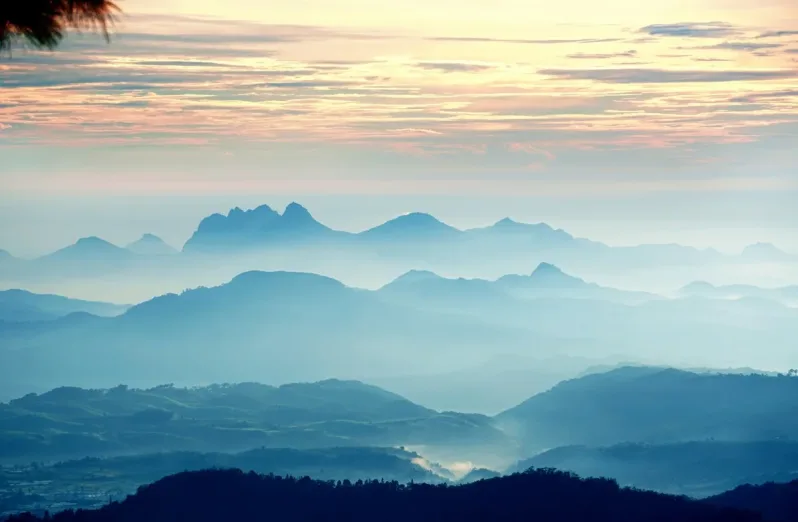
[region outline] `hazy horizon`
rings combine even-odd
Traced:
[[[741,209],[727,202],[712,215],[698,203],[684,209],[678,216],[651,212],[646,216],[640,216],[641,207],[647,207],[647,198],[597,200],[520,196],[475,197],[356,195],[321,196],[315,195],[253,195],[249,194],[194,197],[173,195],[93,198],[77,197],[70,200],[47,197],[0,203],[0,220],[14,222],[16,226],[0,229],[0,247],[19,257],[37,257],[67,246],[84,237],[97,236],[120,246],[133,242],[147,233],[156,235],[177,249],[181,248],[203,218],[214,213],[225,214],[235,206],[247,210],[265,203],[280,213],[288,203],[296,201],[306,207],[317,220],[334,229],[358,233],[408,212],[427,213],[456,228],[465,229],[488,226],[506,217],[525,223],[545,223],[574,235],[615,246],[675,243],[698,248],[713,248],[728,254],[738,254],[744,247],[760,242],[773,244],[786,252],[798,254],[798,229],[787,222],[779,223],[775,217],[789,217],[798,212],[791,207],[771,207],[750,219],[735,212]],[[671,195],[675,199],[681,198],[685,204],[687,195]]]

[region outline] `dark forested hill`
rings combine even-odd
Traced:
[[[543,453],[519,463],[513,470],[520,471],[531,467],[542,468],[553,468],[574,472],[582,476],[601,476],[616,479],[620,484],[675,494],[685,494],[695,497],[705,497],[723,492],[743,484],[761,484],[769,481],[786,482],[798,479],[798,441],[772,440],[754,442],[696,441],[658,445],[646,444],[624,444],[595,448],[580,446],[561,447]]]
[[[798,480],[787,483],[769,483],[756,486],[744,485],[706,500],[711,504],[719,506],[755,511],[762,513],[765,519],[772,522],[793,522],[798,521]]]
[[[568,445],[604,446],[625,442],[665,443],[714,438],[719,440],[754,441],[783,438],[798,439],[798,378],[782,376],[713,374],[701,374],[678,370],[647,367],[624,367],[610,372],[590,375],[561,383],[549,391],[535,396],[496,417],[501,424],[521,437],[530,452]]]
[[[121,503],[113,503],[97,511],[63,512],[52,518],[58,522],[135,522],[148,521],[167,522],[188,521],[197,522],[275,520],[286,522],[337,521],[342,522],[379,521],[384,522],[479,521],[614,522],[737,522],[762,520],[758,514],[738,511],[677,497],[619,488],[614,481],[603,479],[583,479],[560,472],[541,470],[457,486],[418,484],[404,485],[394,482],[337,483],[259,475],[236,470],[183,473],[171,476],[145,487]],[[9,522],[20,522],[38,519],[25,515],[12,517]]]
[[[119,500],[142,486],[176,473],[207,469],[227,469],[234,468],[268,474],[299,476],[310,476],[318,480],[361,480],[372,479],[437,483],[447,480],[426,468],[427,463],[420,455],[402,449],[369,447],[350,447],[299,450],[282,448],[260,448],[240,453],[202,453],[181,451],[107,458],[86,458],[45,465],[28,465],[12,467],[0,467],[0,521],[3,513],[31,511],[41,513],[61,507],[92,508],[103,506],[110,498]]]

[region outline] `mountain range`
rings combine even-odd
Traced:
[[[770,367],[789,366],[798,323],[798,311],[778,304],[696,298],[666,299],[592,285],[545,264],[528,276],[491,281],[442,278],[427,272],[413,272],[376,291],[351,288],[331,278],[311,274],[280,272],[247,272],[220,286],[167,294],[131,307],[115,318],[73,313],[51,321],[0,322],[0,388],[42,390],[56,384],[107,387],[123,381],[141,387],[167,382],[188,384],[252,380],[274,382],[317,380],[333,377],[385,382],[398,377],[446,375],[478,367],[493,358],[519,356],[538,360],[538,370],[562,378],[606,361],[653,362],[689,366],[743,366],[754,355]],[[511,381],[496,384],[495,398],[506,406],[540,389],[531,380],[526,390]],[[581,368],[566,358],[583,358]],[[465,397],[456,409],[469,409]],[[437,395],[434,385],[430,387],[429,396]],[[650,299],[636,305],[624,303]]]
[[[795,305],[798,304],[798,285],[770,288],[766,288],[750,285],[724,285],[716,286],[707,282],[697,281],[685,286],[680,290],[680,294],[689,297],[701,297],[715,299],[738,299],[745,298],[752,299],[771,300],[787,304]]]
[[[33,260],[16,259],[9,254],[0,257],[4,272],[0,282],[8,287],[49,283],[45,291],[52,292],[71,277],[98,283],[112,275],[117,281],[116,289],[129,285],[130,296],[144,283],[159,289],[146,297],[165,292],[171,282],[179,280],[183,288],[219,283],[220,269],[227,279],[238,273],[254,270],[307,271],[329,275],[360,286],[381,286],[399,274],[411,270],[423,270],[492,280],[505,274],[527,273],[531,266],[545,262],[593,276],[628,276],[634,270],[670,270],[681,267],[700,277],[713,267],[751,263],[796,263],[798,259],[769,244],[753,245],[737,255],[673,244],[657,244],[622,247],[579,238],[543,223],[525,224],[506,218],[486,227],[461,230],[444,223],[431,215],[417,212],[403,215],[359,233],[335,230],[317,221],[307,209],[292,202],[281,214],[265,204],[249,211],[235,208],[224,214],[214,214],[203,219],[179,252],[152,234],[145,234],[138,240],[122,248],[97,237],[86,237],[67,247]],[[94,295],[102,300],[119,296]],[[126,293],[124,301],[139,300],[144,297],[129,298]]]

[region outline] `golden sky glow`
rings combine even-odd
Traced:
[[[606,172],[642,174],[665,166],[738,176],[742,166],[755,162],[770,179],[788,177],[798,118],[798,10],[791,0],[603,1],[495,0],[489,3],[440,0],[409,0],[391,4],[365,0],[279,0],[264,2],[236,0],[123,0],[124,15],[109,46],[92,35],[72,36],[55,54],[20,51],[0,61],[0,143],[9,169],[2,180],[11,191],[41,186],[42,147],[66,166],[48,176],[52,184],[77,182],[75,170],[86,171],[77,154],[102,154],[135,146],[142,165],[182,180],[188,178],[176,168],[185,149],[200,149],[204,165],[229,165],[238,156],[237,170],[247,172],[266,156],[275,179],[290,171],[335,176],[343,169],[380,169],[386,165],[443,173],[455,170],[478,179],[486,172],[559,173],[567,178],[588,164]],[[136,162],[119,167],[123,173],[136,167]]]

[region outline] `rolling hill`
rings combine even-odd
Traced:
[[[58,388],[40,395],[30,394],[0,406],[0,460],[7,462],[29,462],[35,459],[71,458],[167,451],[239,451],[257,447],[306,449],[348,446],[384,446],[443,447],[431,454],[468,452],[468,448],[494,448],[498,454],[516,451],[512,441],[497,429],[490,418],[484,416],[437,412],[415,404],[399,396],[376,387],[353,381],[328,380],[315,383],[297,383],[275,387],[251,383],[180,389],[169,384],[149,389],[133,389],[123,386],[107,389]]]
[[[798,419],[792,414],[798,407],[798,378],[784,376],[707,374],[651,367],[625,367],[605,373],[595,374],[561,383],[547,392],[537,395],[497,416],[500,425],[520,437],[529,453],[570,445],[604,446],[624,442],[662,444],[695,440],[756,441],[784,438],[789,439],[798,438]]]

